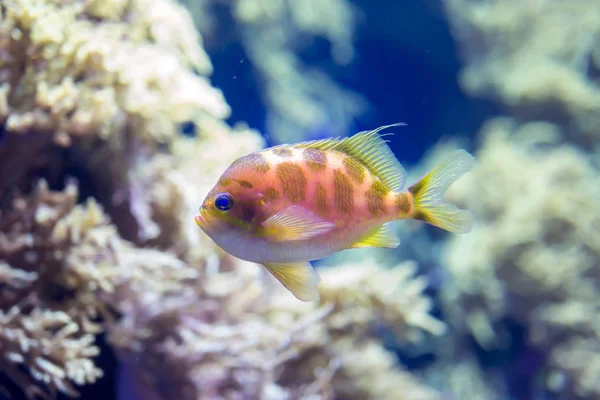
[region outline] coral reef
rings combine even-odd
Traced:
[[[179,280],[196,276],[196,271],[186,267],[182,262],[151,249],[136,249],[120,239],[116,230],[93,198],[82,205],[75,205],[78,195],[76,187],[72,182],[63,192],[50,192],[43,180],[28,198],[19,197],[13,200],[13,206],[0,215],[0,262],[2,273],[0,304],[2,320],[0,347],[4,356],[3,371],[22,386],[29,396],[44,394],[45,388],[52,395],[59,391],[69,394],[77,393],[72,383],[80,385],[93,382],[103,374],[92,361],[100,349],[94,344],[96,334],[104,330],[103,321],[114,320],[116,305],[108,302],[108,295],[126,283],[143,289],[150,287],[160,293],[180,287]],[[20,366],[29,370],[29,374],[22,374]]]
[[[237,260],[218,249],[194,224],[192,216],[214,181],[236,157],[264,146],[262,137],[242,124],[230,128],[223,120],[230,110],[220,92],[208,80],[212,68],[187,10],[169,0],[82,1],[78,0],[8,0],[0,3],[0,137],[0,348],[3,359],[0,371],[20,387],[28,398],[54,398],[59,392],[75,397],[79,386],[96,382],[105,372],[95,359],[103,344],[113,348],[125,372],[122,384],[143,399],[249,398],[369,398],[436,399],[440,395],[407,371],[384,346],[378,329],[387,325],[399,343],[416,343],[427,335],[443,335],[446,325],[430,314],[431,303],[424,293],[425,279],[416,276],[415,262],[384,270],[373,260],[324,271],[321,304],[299,303],[259,266]],[[300,13],[298,23],[308,30],[320,29]],[[193,138],[181,134],[183,122],[194,128]]]
[[[80,384],[93,382],[102,374],[91,359],[99,352],[93,341],[100,327],[93,321],[105,307],[96,298],[95,291],[101,288],[108,289],[107,277],[113,272],[111,267],[95,268],[105,262],[109,251],[97,251],[89,255],[90,247],[102,248],[113,229],[103,225],[102,217],[93,201],[85,207],[74,207],[78,191],[71,185],[62,193],[50,193],[45,184],[41,184],[30,198],[15,198],[12,212],[0,214],[0,264],[2,268],[2,293],[0,297],[2,326],[0,330],[4,372],[21,384],[30,397],[41,389],[27,382],[27,376],[20,372],[20,365],[28,370],[32,380],[39,385],[46,385],[51,394],[58,390],[68,393],[76,393],[70,381]]]
[[[428,315],[429,301],[422,295],[423,281],[412,279],[415,265],[404,265],[394,270],[383,270],[365,265],[325,271],[321,293],[324,300],[321,305],[300,303],[255,265],[244,263],[230,265],[230,270],[203,276],[188,299],[150,296],[156,300],[135,306],[117,326],[110,329],[111,341],[127,361],[140,385],[137,395],[146,399],[148,389],[162,398],[196,399],[211,395],[215,398],[303,398],[310,395],[320,398],[391,398],[416,399],[436,399],[440,395],[425,387],[399,366],[392,355],[383,349],[372,326],[386,324],[395,329],[400,339],[416,341],[425,329],[434,334],[442,333],[445,325]],[[117,297],[131,299],[138,296],[120,295]],[[388,293],[381,293],[381,287],[389,288]]]

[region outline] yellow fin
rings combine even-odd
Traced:
[[[472,229],[473,219],[471,213],[445,201],[444,195],[448,187],[463,174],[470,170],[474,162],[474,158],[464,150],[457,150],[419,181],[408,189],[414,197],[414,211],[413,218],[430,224],[451,232],[460,233],[467,233]]]
[[[383,126],[370,131],[364,131],[347,138],[334,138],[304,142],[294,145],[294,147],[307,148],[314,148],[324,150],[333,150],[342,152],[353,157],[365,165],[370,171],[374,175],[380,178],[387,189],[391,191],[401,191],[404,187],[406,176],[406,172],[386,143],[382,138],[379,132],[385,129],[396,126],[405,126],[404,122]]]
[[[400,240],[390,227],[390,225],[386,223],[380,227],[375,230],[370,232],[358,241],[348,248],[376,247],[383,248],[395,248],[399,246]]]
[[[262,223],[265,235],[275,241],[283,241],[304,240],[328,232],[336,224],[324,220],[315,215],[308,210],[300,206],[292,205],[269,218]]]
[[[309,262],[298,262],[296,263],[264,263],[265,267],[298,299],[304,301],[316,301],[320,299],[319,293],[317,288],[320,278]]]

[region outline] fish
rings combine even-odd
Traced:
[[[395,248],[401,243],[391,226],[394,221],[409,219],[420,221],[453,233],[467,233],[472,229],[473,218],[470,212],[444,200],[445,191],[457,179],[472,168],[475,158],[463,149],[453,151],[448,157],[414,184],[405,189],[406,172],[387,144],[383,130],[406,124],[396,123],[357,133],[353,136],[329,138],[275,146],[240,157],[227,168],[206,196],[194,218],[196,224],[222,249],[237,258],[262,265],[300,301],[320,301],[318,286],[321,278],[310,263],[343,250],[369,247],[378,248]]]

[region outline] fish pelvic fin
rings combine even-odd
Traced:
[[[344,138],[333,138],[303,142],[293,146],[300,148],[313,148],[323,150],[332,150],[341,152],[350,156],[361,163],[368,168],[371,173],[379,178],[387,189],[391,191],[401,191],[404,187],[406,176],[405,170],[386,143],[382,136],[390,134],[381,134],[380,132],[389,128],[407,125],[403,123],[396,123],[389,125],[382,126],[372,130],[359,132],[350,137]]]
[[[320,281],[320,277],[309,262],[296,262],[292,263],[263,263],[269,271],[276,278],[297,298],[302,301],[318,301],[320,298],[317,286]]]
[[[464,150],[456,150],[444,161],[437,166],[415,184],[408,188],[413,197],[414,206],[413,219],[419,220],[453,233],[468,233],[472,229],[473,217],[469,211],[460,209],[444,200],[444,195],[449,186],[465,173],[469,171],[476,159]]]

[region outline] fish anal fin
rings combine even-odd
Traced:
[[[318,301],[320,298],[317,286],[320,281],[320,278],[309,262],[297,262],[295,263],[264,263],[265,266],[273,276],[279,280],[297,299],[304,301]]]
[[[391,191],[401,191],[404,187],[406,176],[406,172],[386,143],[382,138],[379,131],[396,126],[405,126],[404,122],[383,126],[372,130],[360,132],[348,138],[335,138],[303,142],[296,145],[294,147],[309,148],[314,148],[324,150],[333,150],[341,152],[353,157],[367,167],[373,175],[379,177],[387,189]]]
[[[375,230],[371,231],[351,246],[348,248],[376,247],[381,248],[394,248],[399,247],[400,241],[396,234],[392,230],[389,224],[385,224]]]
[[[333,228],[336,224],[322,219],[303,207],[297,205],[293,205],[272,216],[262,223],[265,236],[275,241],[285,241],[304,240],[327,232]]]

